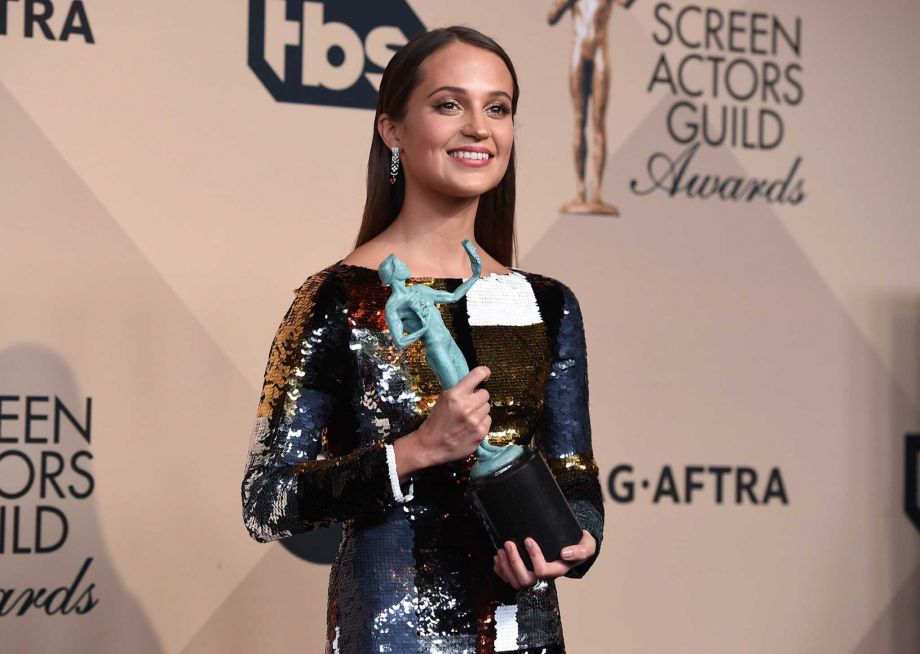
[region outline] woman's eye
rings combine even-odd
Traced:
[[[510,109],[502,104],[494,105],[488,108],[488,111],[496,115],[504,116],[510,113]],[[437,106],[438,109],[456,110],[459,106],[456,101],[450,100],[441,102]]]

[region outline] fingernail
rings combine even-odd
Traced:
[[[532,550],[534,545],[534,541],[530,538],[526,538],[525,541],[525,545],[528,550]]]
[[[570,559],[574,556],[574,552],[572,548],[568,547],[563,549],[562,554],[562,558],[566,559]]]

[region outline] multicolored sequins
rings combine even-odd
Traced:
[[[309,277],[298,290],[272,344],[242,486],[243,521],[253,539],[267,542],[338,522],[344,523],[343,537],[329,575],[327,622],[327,654],[544,652],[550,654],[564,652],[563,633],[554,579],[518,593],[493,573],[490,538],[464,493],[473,457],[421,470],[404,483],[403,494],[412,482],[414,497],[405,503],[396,501],[388,473],[386,445],[419,427],[442,390],[426,362],[421,341],[399,351],[390,339],[383,312],[390,289],[381,284],[375,270],[339,262]],[[483,277],[460,302],[438,308],[471,368],[486,364],[493,373],[481,386],[490,392],[492,424],[488,439],[495,444],[515,443],[540,448],[582,526],[597,539],[597,554],[565,575],[581,578],[594,563],[602,540],[604,509],[591,443],[585,341],[580,309],[573,292],[560,281],[515,269],[509,274]],[[453,291],[461,279],[417,277],[407,281]]]

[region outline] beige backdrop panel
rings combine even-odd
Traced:
[[[651,490],[638,488],[631,504],[608,499],[605,551],[586,579],[559,582],[567,641],[572,652],[912,652],[920,649],[920,552],[918,532],[902,513],[904,433],[920,430],[920,232],[913,214],[916,131],[917,6],[904,3],[712,3],[713,8],[768,11],[803,24],[804,104],[784,109],[785,140],[774,152],[721,148],[701,151],[700,169],[724,174],[781,177],[797,155],[809,197],[797,206],[637,196],[628,189],[654,151],[679,152],[663,130],[672,97],[646,87],[661,49],[653,43],[655,2],[616,8],[610,28],[612,75],[604,194],[622,210],[619,218],[561,216],[556,210],[574,190],[568,71],[572,18],[550,29],[544,20],[550,4],[476,2],[410,4],[426,27],[465,22],[493,36],[507,49],[518,69],[523,94],[517,119],[520,267],[560,278],[578,293],[586,319],[595,448],[604,481],[616,464],[632,464],[634,481],[656,480],[663,466],[726,465],[781,470],[790,504],[715,503],[711,476],[692,503],[651,502]],[[373,111],[275,102],[246,65],[246,3],[85,3],[97,44],[22,37],[21,3],[9,3],[9,32],[0,38],[0,275],[0,395],[57,395],[81,417],[85,397],[93,397],[92,444],[65,428],[60,446],[9,445],[26,453],[90,451],[95,490],[87,500],[19,499],[29,535],[38,504],[52,504],[69,518],[69,538],[54,554],[0,554],[0,589],[70,584],[87,557],[94,558],[82,586],[94,583],[99,604],[85,616],[0,616],[5,649],[46,652],[315,652],[323,647],[327,567],[303,562],[279,545],[250,541],[241,523],[239,485],[268,345],[294,289],[306,275],[346,255],[358,227]],[[4,485],[23,473],[9,458],[0,464]],[[7,420],[0,434],[21,434],[24,422]],[[58,26],[70,3],[57,0],[53,24]]]

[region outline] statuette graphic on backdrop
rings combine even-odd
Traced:
[[[573,145],[576,171],[576,196],[560,208],[561,213],[619,215],[618,207],[601,199],[601,182],[606,161],[606,113],[609,97],[611,72],[608,39],[608,24],[615,3],[629,8],[635,0],[556,0],[547,17],[549,25],[555,25],[570,8],[573,16],[573,53],[570,58],[569,85],[575,120],[575,132]],[[588,141],[585,132],[590,97],[590,140],[591,144],[590,201],[585,180]]]

